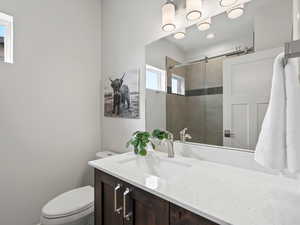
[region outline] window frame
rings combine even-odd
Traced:
[[[166,71],[150,65],[148,64],[146,64],[146,89],[156,91],[162,92],[166,92]],[[147,72],[150,71],[156,74],[160,74],[160,79],[158,79],[158,85],[157,83],[158,89],[154,89],[150,88],[147,87]]]
[[[4,62],[12,64],[14,62],[13,59],[13,17],[4,13],[1,13],[0,11],[0,25],[5,27],[4,47]]]
[[[174,74],[172,74],[171,78],[171,82],[173,85],[173,79],[176,79],[177,81],[177,90],[180,89],[180,93],[174,93],[173,90],[173,86],[172,84],[171,93],[174,94],[185,96],[185,78],[181,76]]]

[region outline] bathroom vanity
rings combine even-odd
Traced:
[[[284,225],[294,225],[300,223],[299,209],[300,205],[300,184],[295,180],[254,171],[191,158],[185,158],[177,155],[173,158],[168,158],[166,154],[157,152],[151,152],[145,157],[137,156],[131,152],[105,159],[89,162],[89,165],[95,168],[95,215],[96,225],[117,225],[121,224],[140,225],[220,225],[273,225],[277,224]]]
[[[217,224],[169,202],[145,191],[135,186],[121,180],[97,169],[95,172],[95,183],[96,187],[95,200],[95,217],[96,225],[124,225],[122,224],[131,225],[181,225],[185,224],[192,225],[215,225]]]
[[[184,137],[188,137],[192,143],[187,143],[194,151],[188,151],[184,148],[180,149],[177,143],[175,158],[168,158],[166,154],[151,151],[145,158],[129,153],[89,163],[95,170],[95,204],[96,225],[117,225],[121,224],[144,225],[207,225],[213,224],[224,225],[300,225],[300,181],[277,175],[275,170],[264,169],[254,161],[254,151],[269,104],[273,74],[273,64],[275,59],[283,50],[283,43],[290,41],[292,8],[291,1],[260,0],[252,1],[247,0],[239,10],[247,12],[235,20],[227,20],[229,10],[224,8],[210,18],[208,30],[198,30],[203,21],[185,24],[174,32],[150,43],[145,48],[146,67],[144,77],[146,81],[145,100],[145,116],[146,132],[159,128],[171,132],[176,140],[186,141]],[[128,134],[126,123],[120,126],[127,131],[119,133],[120,127],[113,124],[114,136],[122,138],[112,148],[124,146]],[[176,39],[176,31],[184,32],[185,39]],[[178,156],[180,150],[190,158]],[[274,26],[270,24],[286,24],[281,26]],[[110,132],[105,138],[111,139]],[[189,136],[183,135],[187,131]]]

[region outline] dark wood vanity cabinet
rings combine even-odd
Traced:
[[[95,219],[95,224],[98,225],[122,225],[123,223],[123,217],[120,213],[116,213],[114,207],[115,196],[114,196],[116,185],[117,187],[117,180],[112,177],[100,172],[101,171],[95,170],[95,215],[94,213]],[[116,197],[117,197],[116,201],[120,204],[122,200],[121,193],[122,190],[120,190]]]
[[[95,225],[217,225],[214,223],[190,212],[172,204],[160,198],[118,179],[96,169],[95,172]]]
[[[217,224],[204,218],[194,214],[191,212],[189,212],[189,211],[177,206],[170,203],[170,225],[217,225]]]
[[[125,219],[124,222],[125,225],[162,225],[169,224],[169,206],[168,202],[146,192],[136,188],[132,188],[132,192],[130,194],[129,201],[130,203],[128,208],[128,212],[132,212],[132,215],[129,220]]]
[[[95,224],[98,225],[169,225],[169,204],[168,202],[146,192],[129,184],[104,173],[98,170],[95,170]]]

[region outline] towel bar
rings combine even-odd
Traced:
[[[300,58],[300,40],[296,40],[294,41],[290,41],[292,42],[285,43],[284,52],[284,66],[286,66],[290,58]],[[299,84],[300,82],[300,71],[299,73]]]
[[[296,58],[300,57],[300,40],[295,40],[297,41],[293,41],[286,43],[285,44],[285,55],[284,60],[285,65],[286,65],[289,59],[292,58]]]

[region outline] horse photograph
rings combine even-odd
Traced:
[[[139,70],[137,69],[135,70],[131,70],[122,74],[115,76],[110,76],[106,78],[104,86],[104,116],[109,117],[115,117],[135,119],[139,118]]]

